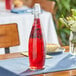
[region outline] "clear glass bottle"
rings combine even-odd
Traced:
[[[29,48],[28,46],[29,50],[29,59],[30,69],[33,70],[39,70],[44,68],[45,60],[45,52],[44,41],[42,31],[40,22],[39,13],[38,7],[39,6],[35,5],[34,10],[34,21],[30,35],[29,42]]]
[[[70,46],[69,44],[70,51],[71,56],[72,55],[76,55],[76,32],[72,32],[71,30],[69,41]]]

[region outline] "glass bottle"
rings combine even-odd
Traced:
[[[70,53],[71,55],[75,55],[76,57],[76,32],[71,31],[69,41],[70,46],[69,44],[70,49]]]
[[[32,70],[36,70],[43,69],[44,68],[45,60],[45,52],[44,41],[42,31],[40,22],[39,13],[38,7],[35,3],[34,12],[34,21],[30,35],[29,42],[29,48],[28,46],[29,50],[29,59],[30,69]]]
[[[12,0],[5,0],[5,7],[7,10],[11,10],[12,8]]]

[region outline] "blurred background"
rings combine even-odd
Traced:
[[[42,9],[43,9],[50,12],[51,13],[52,13],[54,21],[54,22],[56,29],[60,44],[63,45],[69,45],[69,40],[70,30],[65,27],[64,25],[59,22],[59,18],[63,15],[64,15],[64,17],[71,15],[70,9],[71,11],[72,8],[76,8],[76,0],[21,0],[25,3],[23,4],[31,8],[32,6],[33,8],[34,3],[38,2],[39,3],[41,4]],[[0,1],[4,1],[5,0],[0,0]]]

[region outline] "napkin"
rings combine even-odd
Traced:
[[[24,8],[17,8],[19,9],[15,8],[10,11],[13,13],[19,14],[24,13],[32,13],[32,8],[26,8],[28,9]]]
[[[0,60],[0,65],[1,67],[6,69],[12,72],[18,74],[22,74],[19,76],[32,76],[36,74],[50,73],[49,72],[52,73],[50,72],[54,72],[61,71],[73,69],[76,69],[76,58],[72,58],[74,57],[67,52],[64,52],[64,53],[56,55],[55,56],[54,54],[52,59],[46,59],[45,62],[45,68],[42,70],[33,71],[29,70],[29,61],[28,57],[14,58],[12,59]],[[3,76],[3,70],[1,75],[0,73],[1,76]],[[6,76],[10,76],[12,75],[7,75],[7,74],[6,72]]]
[[[11,13],[21,14],[26,13],[32,13],[33,15],[33,11],[34,9],[33,8],[23,7],[21,8],[13,8],[11,11]],[[42,14],[43,12],[42,8],[41,10],[40,10]]]
[[[61,45],[53,44],[46,44],[46,53],[49,53],[47,54],[52,53],[64,52],[66,50],[63,48],[59,46]]]
[[[21,52],[21,54],[27,57],[28,57],[28,51],[24,51],[26,52]],[[46,55],[46,59],[49,59],[53,57],[49,55]]]

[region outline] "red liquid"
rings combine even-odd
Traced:
[[[5,8],[9,10],[13,9],[12,8],[12,0],[5,0]]]
[[[34,25],[33,25],[31,33],[29,40],[29,59],[30,65],[30,69],[37,69],[35,70],[39,69],[43,69],[44,68],[45,58],[45,53],[44,49],[45,51],[44,47],[44,43],[43,39],[42,34],[40,23],[40,20],[39,19],[35,19]]]

